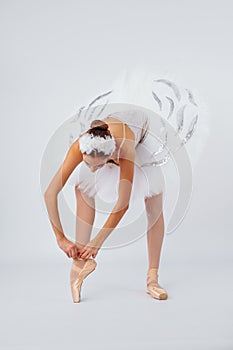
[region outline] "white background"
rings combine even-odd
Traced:
[[[127,1],[1,1],[1,57],[1,136],[2,162],[1,181],[2,185],[1,226],[1,329],[0,349],[61,349],[72,347],[91,349],[184,349],[233,349],[233,340],[231,335],[232,301],[232,192],[232,62],[233,58],[232,39],[232,1]],[[145,294],[145,280],[147,265],[146,237],[124,248],[101,251],[97,258],[97,270],[83,284],[83,302],[77,305],[72,303],[69,287],[69,274],[71,262],[57,246],[54,234],[48,220],[40,188],[40,164],[47,142],[56,129],[80,107],[101,93],[110,90],[112,82],[123,69],[131,69],[135,66],[144,67],[150,71],[168,71],[185,80],[189,87],[195,87],[208,105],[210,116],[210,135],[194,173],[194,187],[190,209],[176,233],[165,237],[161,257],[160,282],[168,290],[168,301],[158,301]]]

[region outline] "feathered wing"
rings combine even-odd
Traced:
[[[178,150],[180,146],[187,144],[187,150],[190,156],[192,167],[196,166],[200,158],[209,136],[209,117],[206,105],[197,90],[193,91],[182,84],[177,83],[178,78],[174,77],[173,73],[154,73],[147,70],[131,68],[123,70],[118,76],[113,84],[113,89],[114,93],[112,97],[113,102],[117,101],[128,103],[135,105],[141,106],[156,113],[160,117],[161,127],[161,134],[157,134],[158,138],[161,138],[161,145],[163,144],[164,128],[176,131],[177,135],[181,140],[179,146],[177,143],[174,149],[170,148],[167,155],[158,152],[162,158],[163,154],[166,160],[171,159],[169,154]],[[160,164],[166,164],[160,157],[156,159],[156,166]],[[171,136],[168,131],[168,138]]]

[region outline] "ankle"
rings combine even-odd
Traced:
[[[158,270],[160,268],[158,266],[154,267],[156,266],[150,266],[149,265],[148,270],[155,269],[153,270]]]
[[[159,268],[157,267],[149,267],[147,271],[147,276],[151,275],[152,276],[157,276],[158,274]]]
[[[149,267],[147,273],[147,284],[156,283],[158,282],[158,267]]]

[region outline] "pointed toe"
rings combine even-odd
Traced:
[[[81,260],[78,257],[77,259],[73,259],[73,262],[72,267],[70,273],[70,282],[72,297],[74,303],[79,303],[81,300],[81,289],[83,281],[89,274],[95,270],[97,264],[95,260],[93,259],[89,259],[87,260],[82,268],[77,265],[77,260]]]

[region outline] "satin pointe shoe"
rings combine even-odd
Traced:
[[[81,291],[81,287],[84,279],[92,272],[95,270],[97,264],[95,260],[91,258],[87,260],[82,268],[77,265],[77,261],[80,260],[85,260],[81,258],[74,258],[73,260],[72,267],[70,273],[70,283],[73,302],[76,303],[80,302]]]
[[[159,285],[158,280],[158,268],[149,268],[147,274],[147,293],[152,297],[160,300],[164,300],[168,298],[168,295],[166,290]]]

